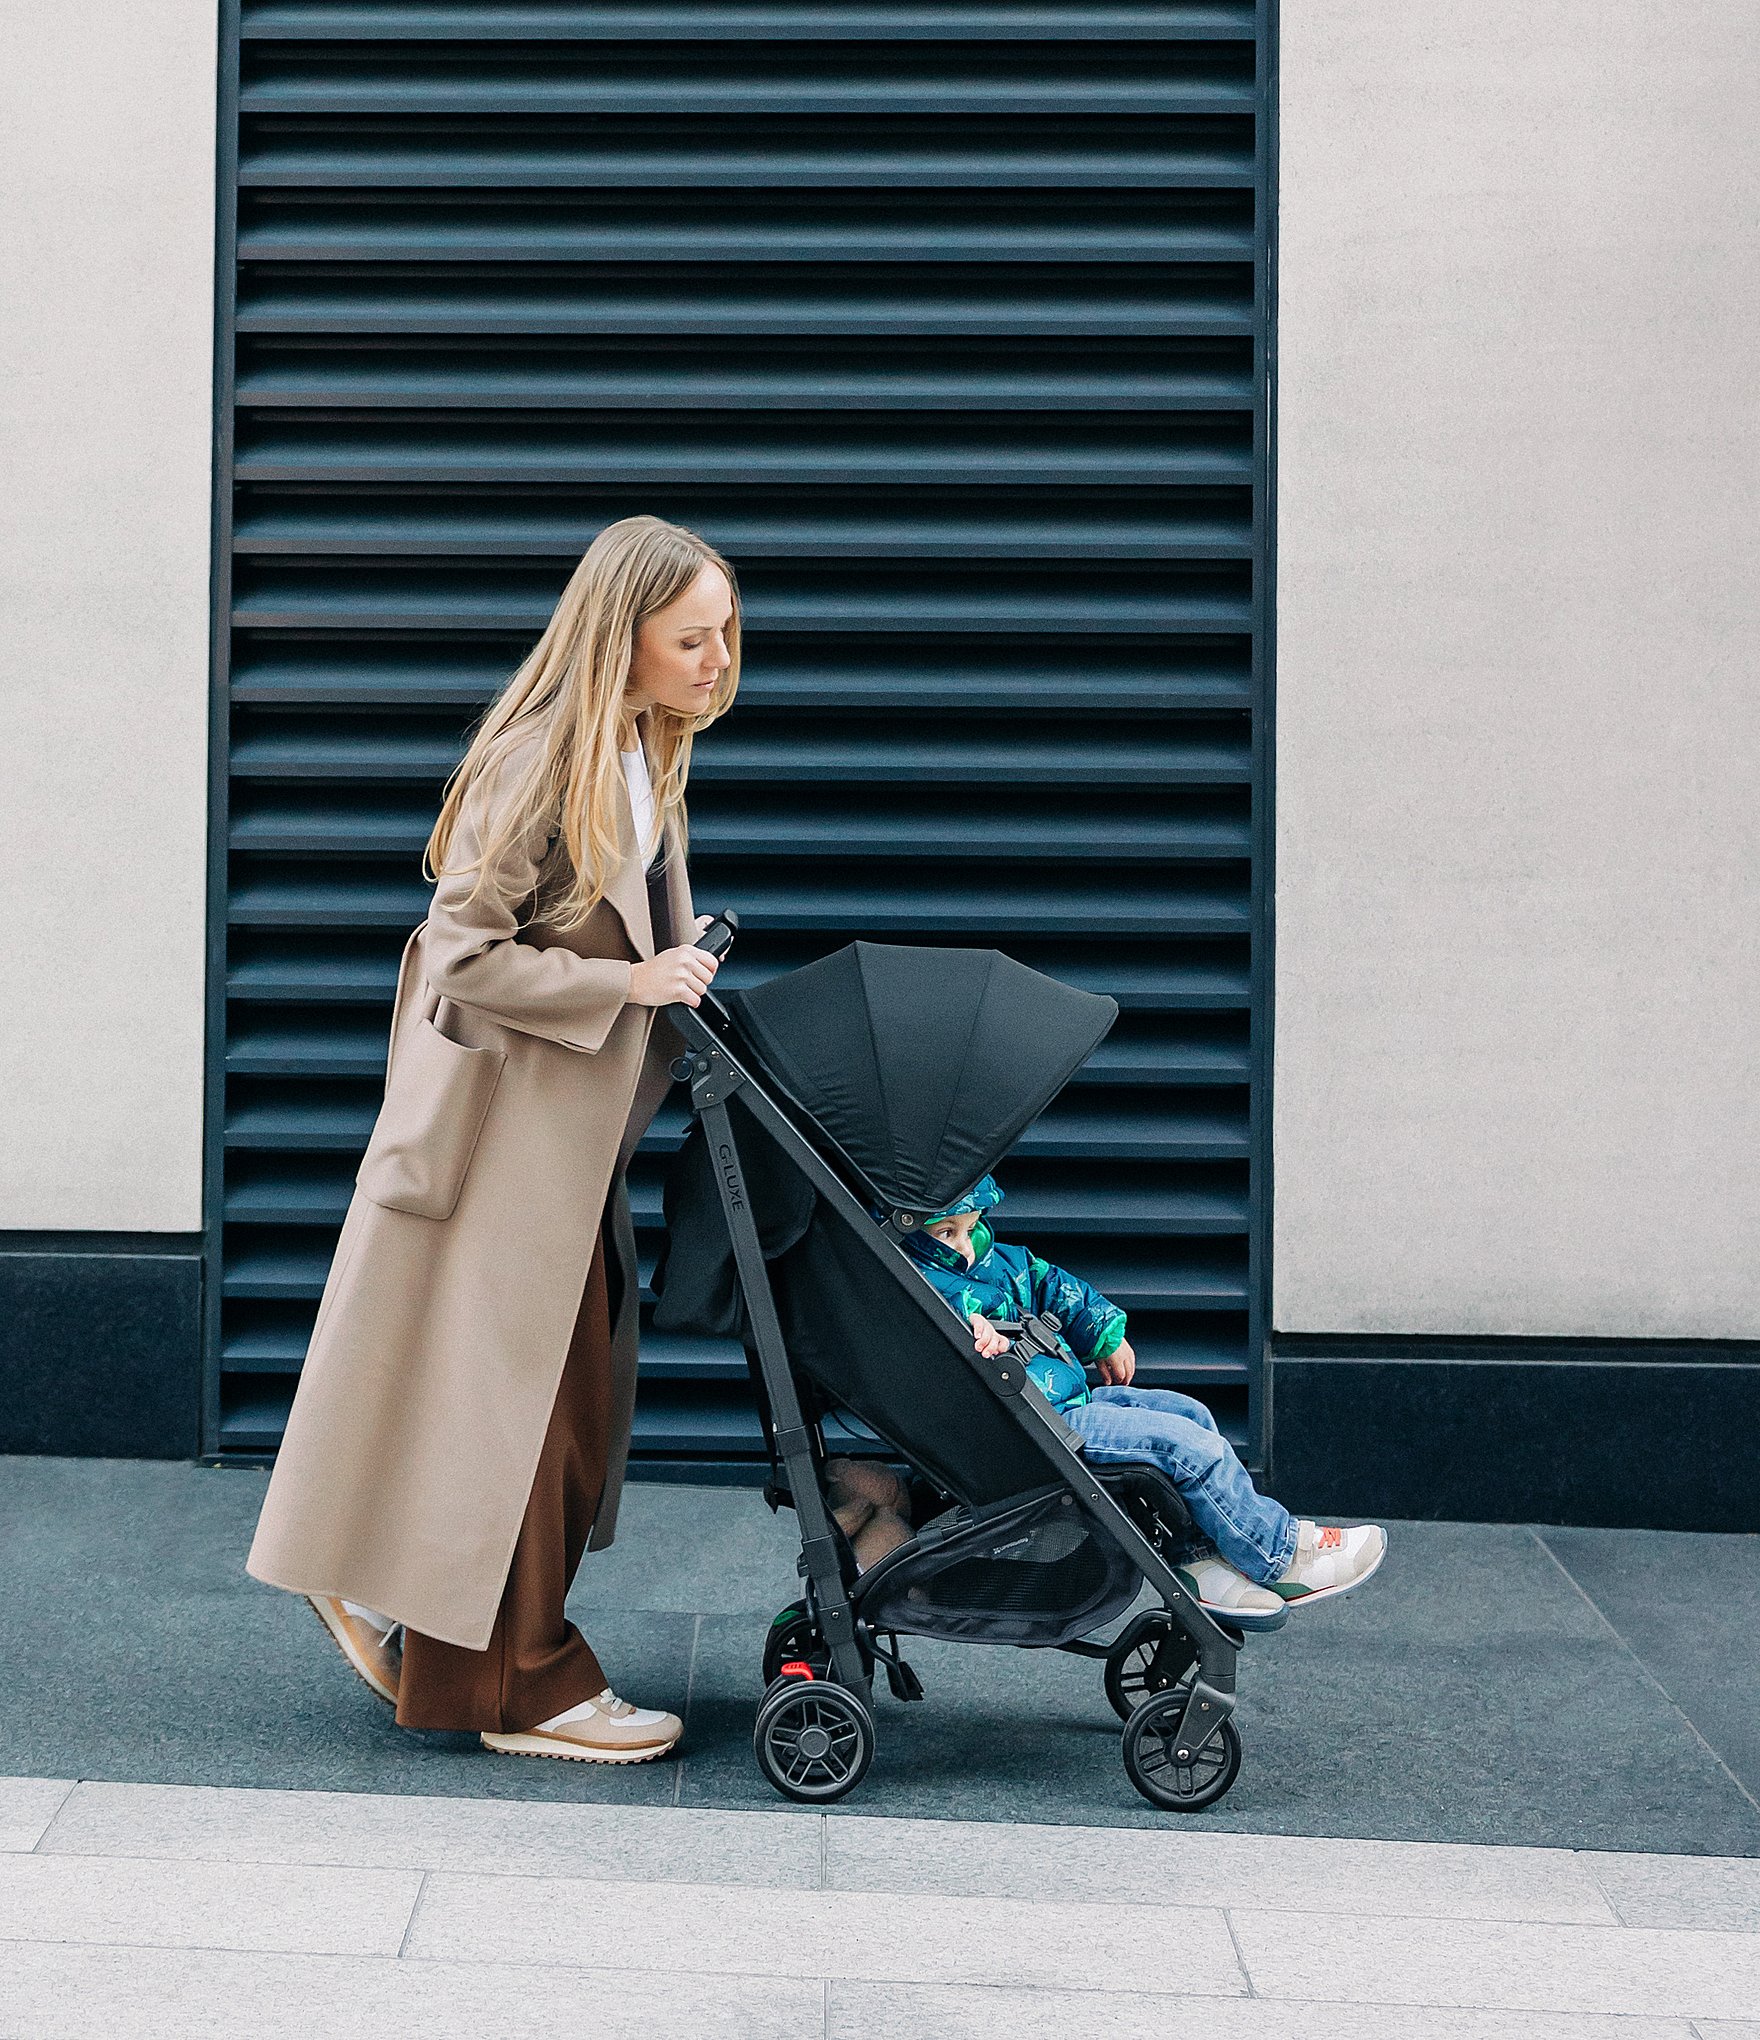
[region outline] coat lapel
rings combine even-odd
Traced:
[[[668,817],[662,832],[663,868],[669,923],[666,939],[670,947],[685,944],[693,940],[694,909],[682,842],[675,819]]]

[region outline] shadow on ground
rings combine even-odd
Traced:
[[[681,1760],[617,1771],[487,1756],[470,1737],[406,1735],[349,1671],[304,1603],[251,1582],[241,1568],[265,1481],[260,1473],[146,1463],[0,1459],[0,1654],[0,1774],[731,1807],[780,1805],[755,1771],[749,1741],[767,1618],[795,1592],[792,1518],[772,1519],[755,1492],[653,1485],[629,1490],[617,1547],[587,1560],[571,1606],[621,1690],[642,1702],[684,1708],[688,1728]],[[1413,1523],[1396,1527],[1384,1573],[1356,1596],[1296,1614],[1280,1635],[1248,1644],[1241,1668],[1242,1777],[1222,1807],[1187,1824],[1259,1832],[1760,1856],[1760,1539]],[[880,1693],[878,1756],[851,1808],[874,1814],[1130,1825],[1169,1824],[1130,1789],[1096,1666],[1055,1653],[913,1645],[928,1699],[908,1708]]]

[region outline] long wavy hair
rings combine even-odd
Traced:
[[[694,735],[727,711],[738,688],[740,657],[738,589],[732,569],[703,539],[683,528],[645,514],[610,524],[595,538],[572,575],[538,643],[486,712],[452,775],[422,860],[425,878],[445,871],[461,811],[484,776],[493,796],[485,803],[480,857],[455,869],[476,874],[469,901],[484,894],[503,854],[539,824],[559,823],[570,872],[544,907],[544,920],[560,930],[577,929],[602,897],[620,856],[617,821],[623,783],[619,739],[638,623],[680,598],[707,564],[725,573],[735,603],[726,633],[730,663],[702,713],[683,717],[656,704],[648,713],[647,748],[658,826],[671,818],[685,828],[684,798]],[[509,778],[505,769],[516,752],[521,762]]]

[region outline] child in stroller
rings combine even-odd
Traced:
[[[1325,1526],[1293,1518],[1275,1499],[1261,1494],[1204,1405],[1179,1393],[1131,1386],[1136,1366],[1123,1311],[1078,1277],[994,1236],[988,1217],[1005,1195],[991,1174],[905,1239],[905,1250],[972,1328],[977,1352],[995,1358],[1012,1347],[1000,1323],[1053,1314],[1059,1325],[1058,1349],[1029,1359],[1026,1371],[1066,1424],[1082,1436],[1086,1458],[1101,1465],[1146,1461],[1173,1479],[1198,1530],[1216,1552],[1187,1561],[1180,1574],[1203,1606],[1231,1616],[1273,1614],[1282,1599],[1297,1605],[1345,1593],[1371,1576],[1386,1555],[1386,1532],[1378,1526]],[[1089,1390],[1084,1363],[1099,1374],[1099,1385]]]

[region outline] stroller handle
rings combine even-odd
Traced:
[[[739,918],[736,910],[729,908],[716,913],[693,946],[719,959],[730,948],[738,930]]]

